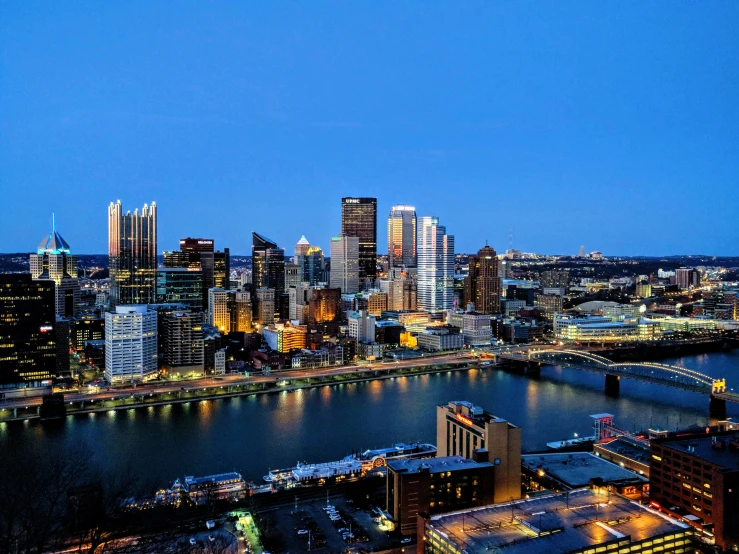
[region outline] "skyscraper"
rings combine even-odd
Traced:
[[[141,304],[154,304],[156,297],[157,243],[157,211],[155,201],[149,206],[145,204],[140,214],[138,210],[123,214],[120,199],[115,203],[111,202],[108,211],[110,290],[110,301],[112,305]]]
[[[446,234],[446,227],[439,225],[438,217],[425,216],[419,219],[417,243],[418,247],[418,301],[419,307],[430,313],[441,313],[453,308],[454,288],[454,236]]]
[[[201,270],[186,268],[176,268],[166,267],[160,269],[157,273],[157,302],[162,303],[175,303],[184,304],[189,309],[201,312],[203,309],[203,275]]]
[[[404,205],[398,205],[391,208],[390,214],[388,220],[388,255],[390,267],[416,267],[417,263],[417,221],[415,207]]]
[[[0,357],[0,393],[4,389],[49,386],[56,373],[56,357],[54,283],[50,280],[33,280],[29,274],[0,274]]]
[[[117,306],[114,312],[106,312],[105,317],[105,358],[106,364],[105,371],[106,379],[111,383],[146,379],[157,375],[157,343],[158,339],[157,318],[157,312],[149,309],[144,305],[131,305],[127,306]]]
[[[367,198],[345,197],[342,201],[342,234],[351,237],[357,237],[359,241],[359,281],[374,283],[376,277],[377,253],[377,198]]]
[[[30,254],[30,267],[32,278],[40,280],[52,280],[55,284],[55,307],[56,315],[62,317],[70,317],[78,313],[80,302],[80,289],[78,277],[78,263],[77,256],[71,254],[69,246],[56,230],[54,219],[52,217],[52,232],[38,245],[37,254]]]
[[[264,236],[253,231],[252,258],[252,283],[255,289],[266,287],[274,289],[277,296],[285,291],[285,269],[284,250],[278,247],[277,244]]]
[[[486,245],[474,256],[469,257],[469,272],[464,283],[464,304],[473,303],[477,312],[484,314],[493,314],[500,313],[500,280],[498,272],[498,262],[497,255],[494,249]]]
[[[305,235],[302,235],[300,239],[296,244],[294,251],[294,262],[298,264],[298,257],[306,255],[311,246]]]
[[[303,272],[302,280],[314,285],[325,280],[325,261],[324,254],[321,248],[316,246],[311,246],[307,252],[304,259]]]
[[[342,235],[331,238],[331,245],[330,250],[331,258],[330,287],[341,289],[343,294],[353,294],[359,291],[360,260],[359,258],[360,246],[359,237],[348,236]]]
[[[223,251],[216,251],[213,238],[188,238],[180,239],[180,251],[165,251],[163,257],[163,264],[165,268],[186,268],[193,271],[200,270],[202,274],[201,308],[207,311],[208,301],[208,291],[212,288],[220,288],[228,290],[230,286],[230,250],[224,247]]]

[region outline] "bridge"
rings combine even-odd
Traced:
[[[648,362],[614,362],[606,358],[590,352],[583,351],[552,349],[545,349],[516,353],[502,353],[498,355],[499,359],[527,364],[528,372],[538,372],[542,364],[556,365],[598,373],[605,375],[605,388],[607,394],[618,395],[620,388],[620,379],[625,378],[710,395],[710,414],[718,418],[726,417],[726,401],[739,402],[739,394],[726,391],[726,379],[716,379],[696,371],[684,367]]]

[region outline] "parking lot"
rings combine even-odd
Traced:
[[[350,501],[342,497],[338,497],[327,500],[314,500],[299,502],[296,510],[294,505],[278,508],[276,515],[279,528],[283,531],[284,552],[308,551],[323,552],[344,552],[348,549],[371,551],[388,546],[390,542],[385,532],[381,530],[368,511],[355,510]]]

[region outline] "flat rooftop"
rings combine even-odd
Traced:
[[[573,488],[587,486],[592,478],[600,478],[607,483],[611,483],[626,480],[638,479],[647,482],[646,478],[590,453],[578,452],[570,453],[553,453],[522,455],[522,464],[528,469],[535,472],[541,470],[550,476]]]
[[[448,456],[423,459],[404,459],[388,461],[387,466],[391,469],[397,472],[402,471],[406,473],[415,473],[419,472],[423,469],[427,469],[430,473],[440,473],[464,469],[490,467],[493,465],[488,462],[478,462],[458,456]]]
[[[716,440],[724,440],[724,448],[713,448],[713,435],[693,436],[688,438],[677,440],[668,439],[666,440],[656,440],[654,443],[677,450],[687,455],[698,457],[708,463],[716,465],[729,470],[739,470],[739,448],[735,447],[730,447],[729,442],[733,440],[739,442],[739,432],[730,432],[716,436]]]
[[[614,541],[623,541],[627,544],[672,533],[694,535],[689,526],[615,494],[599,493],[588,488],[564,493],[448,514],[439,514],[430,518],[430,525],[434,531],[455,543],[468,554],[498,552],[505,554],[527,554],[532,552],[565,553]]]
[[[596,445],[599,448],[625,457],[648,466],[650,463],[650,453],[648,445],[641,446],[623,437],[618,437],[618,438],[608,443],[604,443]]]

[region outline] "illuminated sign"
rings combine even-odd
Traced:
[[[43,326],[41,327],[40,328],[40,332],[48,332],[53,330],[53,327],[51,326]]]
[[[198,240],[198,244],[211,245],[213,244],[213,241],[211,240]]]
[[[345,203],[350,204],[359,204],[360,202],[361,201],[357,198],[347,198],[346,200],[345,198]]]
[[[456,419],[464,424],[468,426],[473,426],[474,424],[473,420],[468,417],[461,414],[456,414]]]

